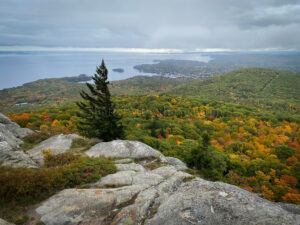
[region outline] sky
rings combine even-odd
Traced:
[[[23,0],[0,0],[0,50],[6,50],[70,49],[86,49],[91,50],[104,49],[118,51],[225,51],[294,50],[300,51],[300,0],[154,0]]]

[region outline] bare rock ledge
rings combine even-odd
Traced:
[[[105,176],[95,183],[90,185],[90,189],[65,189],[42,203],[36,210],[41,216],[41,221],[47,225],[73,224],[100,225],[126,225],[133,224],[162,225],[189,225],[193,224],[210,225],[220,224],[227,225],[243,225],[247,224],[274,225],[300,225],[300,206],[278,203],[274,203],[262,198],[255,194],[235,186],[220,182],[210,182],[181,171],[185,167],[184,163],[177,159],[165,157],[159,152],[144,144],[138,142],[118,140],[95,145],[86,154],[93,157],[104,156],[109,157],[142,159],[155,157],[165,162],[162,166],[153,170],[148,169],[137,163],[118,164],[119,172]]]
[[[0,166],[8,166],[18,168],[16,167],[38,168],[38,166],[27,154],[22,151],[18,151],[20,146],[24,142],[19,138],[23,138],[28,135],[34,133],[30,129],[22,128],[17,124],[13,122],[7,117],[0,113]]]

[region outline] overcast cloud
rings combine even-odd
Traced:
[[[219,49],[246,50],[265,49],[300,50],[300,0],[183,0],[56,0],[0,0],[0,46],[26,46],[59,47],[94,48],[160,48],[192,50],[197,49]]]

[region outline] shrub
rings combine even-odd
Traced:
[[[207,178],[213,180],[217,180],[221,179],[229,167],[227,166],[228,158],[221,152],[220,152],[213,147],[209,145],[209,137],[205,134],[203,137],[202,143],[199,143],[199,146],[195,148],[191,151],[191,154],[186,158],[188,166],[194,167],[199,170],[201,174],[202,174]]]
[[[297,178],[298,182],[298,186],[300,189],[300,162],[298,162],[294,164],[291,169],[291,175],[292,175]]]
[[[169,144],[162,140],[160,140],[157,138],[149,137],[145,136],[144,138],[143,136],[142,142],[143,142],[148,145],[155,149],[160,150],[158,151],[165,152],[171,150],[171,146]]]
[[[286,159],[294,155],[296,152],[295,150],[287,146],[283,145],[278,145],[280,146],[276,146],[274,152],[278,157],[280,159]]]
[[[63,153],[55,155],[53,155],[52,156],[51,151],[44,151],[44,159],[45,167],[51,167],[62,166],[66,164],[69,164],[75,160],[79,158],[79,156],[73,155],[75,154],[67,153]]]
[[[253,160],[248,164],[247,165],[247,176],[254,176],[256,175],[256,171],[261,171],[266,174],[270,173],[270,169],[273,169],[279,172],[283,169],[283,165],[276,159],[274,159],[270,158],[272,159],[260,160]]]
[[[53,167],[36,169],[22,168],[14,168],[2,167],[0,170],[0,200],[5,202],[12,201],[22,202],[25,204],[32,203],[46,198],[57,191],[67,188],[69,188],[86,183],[95,181],[108,174],[116,172],[116,168],[111,161],[102,157],[98,158],[80,157],[74,157],[64,154],[63,155],[47,156],[46,162],[48,166],[50,165]]]

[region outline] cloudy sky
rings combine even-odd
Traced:
[[[154,49],[152,48],[193,50],[214,49],[251,50],[275,49],[282,50],[300,50],[300,0],[6,0],[0,0],[0,49],[14,49],[26,46],[33,49],[42,47],[77,48],[135,48]]]

